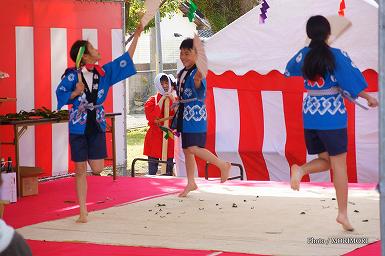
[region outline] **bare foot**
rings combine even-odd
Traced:
[[[77,218],[76,223],[87,223],[88,221],[87,219],[88,213],[84,214],[80,214],[78,220]]]
[[[301,180],[303,176],[303,171],[300,166],[299,166],[295,164],[291,166],[291,175],[290,184],[292,189],[295,190],[299,191],[300,185]]]
[[[227,181],[229,177],[230,173],[231,165],[229,162],[225,162],[223,167],[221,169],[221,183],[223,183]]]
[[[198,189],[197,185],[194,183],[195,184],[190,185],[192,184],[187,184],[185,188],[178,196],[179,197],[186,197],[189,192],[193,191]]]
[[[351,231],[350,232],[354,231],[354,229],[352,225],[350,223],[347,217],[346,216],[338,215],[336,219],[337,222],[342,225],[343,229],[347,231]]]

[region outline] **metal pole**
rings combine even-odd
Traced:
[[[160,11],[158,10],[155,16],[155,21],[156,39],[156,53],[157,57],[156,70],[157,74],[163,72],[162,50],[161,43],[161,35],[160,22],[161,20],[160,15]]]
[[[128,81],[127,79],[123,81],[124,91],[123,89],[124,97],[123,115],[124,125],[124,133],[123,138],[125,142],[127,141],[127,99],[128,95],[127,92],[127,87]],[[126,24],[125,19],[126,21],[126,16],[125,1],[122,1],[122,52],[126,51],[125,34],[126,36]],[[123,176],[127,176],[127,144],[128,143],[124,143],[124,151],[123,172]]]
[[[382,250],[381,255],[385,256],[385,0],[380,0],[379,3],[379,100],[380,104],[379,115],[379,145],[380,150],[379,154],[380,158],[379,179],[380,207],[380,221],[381,243]]]
[[[116,152],[116,148],[115,131],[116,131],[115,126],[115,118],[114,115],[111,119],[111,124],[112,142],[112,149],[113,167],[113,180],[116,180],[117,166]]]

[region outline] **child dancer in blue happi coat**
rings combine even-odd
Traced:
[[[206,106],[204,101],[206,96],[206,82],[201,73],[197,68],[196,64],[197,54],[193,47],[193,39],[188,38],[183,41],[180,46],[180,58],[185,68],[179,73],[176,91],[179,99],[179,107],[175,119],[177,131],[181,132],[182,142],[182,146],[185,157],[185,162],[187,174],[187,184],[185,188],[179,195],[181,197],[186,197],[188,193],[198,188],[195,182],[194,176],[196,164],[195,157],[198,157],[218,167],[221,172],[221,182],[223,183],[228,179],[231,166],[230,163],[224,161],[216,157],[215,155],[205,148],[207,127],[207,115]]]
[[[339,49],[329,47],[327,41],[331,33],[331,28],[327,19],[322,16],[313,16],[308,20],[306,28],[307,35],[311,40],[309,46],[302,49],[287,63],[285,76],[302,76],[305,80],[305,88],[308,92],[303,104],[304,135],[308,154],[318,154],[317,158],[301,166],[294,164],[291,168],[291,189],[299,190],[300,182],[303,176],[307,174],[321,172],[331,169],[333,170],[333,179],[338,205],[338,214],[336,220],[346,231],[354,231],[349,221],[347,212],[348,192],[348,183],[346,158],[347,154],[347,112],[342,95],[348,95],[350,99],[361,97],[367,100],[368,106],[373,107],[379,106],[377,100],[364,91],[367,84],[362,74],[349,57],[347,53]]]
[[[56,91],[58,102],[58,109],[60,109],[65,105],[71,105],[69,123],[69,137],[71,152],[71,158],[75,163],[77,197],[78,197],[80,208],[80,215],[77,222],[86,223],[88,214],[86,204],[87,189],[86,170],[88,162],[94,174],[100,174],[104,167],[104,159],[107,155],[106,144],[106,126],[105,113],[103,105],[111,86],[135,74],[136,70],[132,59],[137,45],[138,39],[143,29],[140,23],[135,32],[133,40],[127,52],[113,61],[106,64],[101,67],[94,64],[102,58],[100,54],[89,41],[81,40],[76,41],[72,46],[70,52],[70,57],[75,62],[79,61],[80,69],[67,69]]]

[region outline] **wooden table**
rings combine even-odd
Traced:
[[[14,138],[12,142],[0,142],[0,144],[9,145],[13,145],[15,148],[15,167],[17,183],[17,188],[18,196],[22,195],[21,194],[20,177],[19,154],[19,143],[20,139],[25,132],[29,126],[34,126],[44,124],[48,124],[63,123],[68,122],[68,120],[56,118],[43,118],[39,119],[18,120],[6,121],[0,121],[0,126],[7,125],[12,125],[14,132]],[[115,131],[115,117],[122,114],[120,113],[106,113],[106,119],[111,119],[111,125],[107,125],[107,132],[112,134],[112,157],[105,160],[112,160],[113,164],[113,180],[117,179],[116,178],[116,154]]]
[[[0,104],[4,102],[16,102],[16,98],[0,98]]]

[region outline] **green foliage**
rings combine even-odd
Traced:
[[[137,158],[147,158],[147,157],[143,155],[144,140],[148,127],[134,129],[127,131],[127,161],[129,168],[131,168],[131,164],[134,159]],[[138,161],[135,166],[136,174],[137,175],[143,175],[148,173],[148,165],[147,163],[142,161]]]
[[[204,14],[206,19],[208,20],[214,32],[217,32],[250,10],[255,6],[261,2],[261,0],[193,0],[198,7],[198,10]],[[139,22],[139,15],[144,12],[144,0],[125,0],[126,18],[126,29],[127,33],[132,33]],[[189,0],[163,0],[160,10],[161,18],[166,17],[170,17],[179,11],[179,6],[182,1],[189,3]],[[147,30],[155,25],[153,20],[144,28]],[[109,0],[93,0],[103,2]],[[90,1],[88,0],[76,0],[79,1]]]
[[[209,22],[213,31],[216,32],[220,30],[225,27],[238,18],[250,10],[260,2],[260,0],[225,0],[227,1],[219,0],[193,0],[197,5],[199,10],[205,15],[205,17]]]
[[[143,145],[145,135],[148,129],[148,127],[142,127],[144,128],[140,128],[129,130],[127,132],[127,141],[128,145]]]
[[[144,0],[130,0],[125,2],[126,14],[126,31],[129,33],[133,32],[139,22],[139,18],[140,14],[144,12]],[[166,17],[170,17],[174,14],[178,12],[179,12],[179,0],[163,0],[162,5],[160,9],[160,14],[161,18]],[[150,28],[155,26],[155,23],[153,18],[145,28],[146,31]]]

